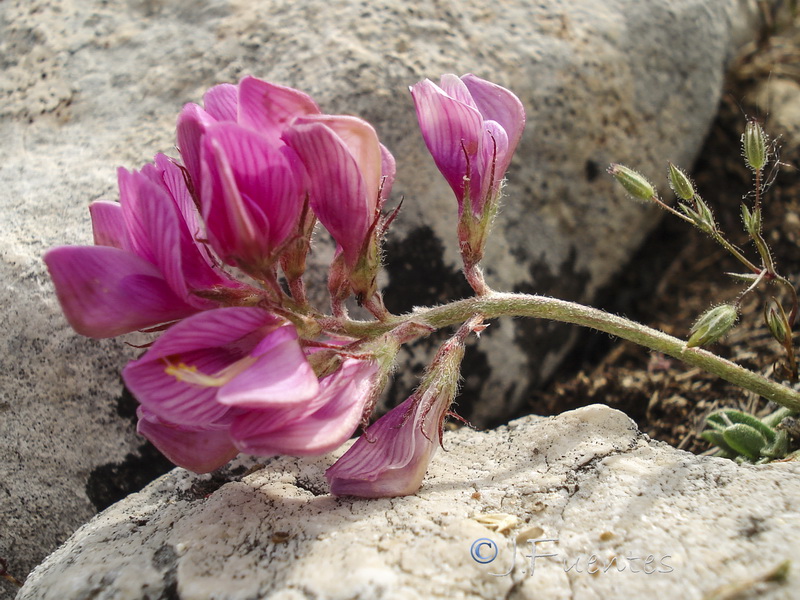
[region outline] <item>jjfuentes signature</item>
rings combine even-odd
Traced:
[[[533,576],[536,570],[537,560],[548,558],[560,564],[566,574],[571,571],[590,574],[605,573],[612,569],[618,572],[643,573],[647,575],[672,573],[675,569],[667,562],[671,555],[658,556],[651,554],[640,556],[629,553],[625,555],[615,555],[605,561],[595,554],[556,558],[562,556],[557,552],[538,552],[537,543],[558,543],[558,538],[527,539],[531,552],[523,555],[528,559],[528,575]],[[481,538],[474,541],[470,548],[470,554],[475,561],[481,564],[487,564],[493,562],[499,554],[499,549],[496,542],[488,538]],[[510,543],[512,563],[506,572],[500,573],[489,572],[489,574],[498,577],[510,575],[516,567],[517,557],[515,543],[512,539]]]

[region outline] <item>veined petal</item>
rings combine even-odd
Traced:
[[[396,163],[393,156],[386,147],[382,144],[380,145],[381,153],[381,169],[382,179],[381,198],[385,200],[390,196],[391,190],[395,179],[396,171]]]
[[[508,143],[506,167],[520,140],[526,120],[524,108],[518,97],[508,90],[498,85],[477,77],[472,74],[463,75],[462,80],[468,89],[484,120],[496,121],[507,134]]]
[[[234,122],[237,120],[239,91],[236,85],[226,83],[217,85],[209,89],[203,96],[203,105],[206,112],[212,117],[218,121],[230,121]]]
[[[320,115],[298,119],[298,124],[315,122],[322,123],[331,129],[341,140],[348,149],[360,171],[368,190],[375,190],[375,194],[367,194],[368,198],[373,204],[373,210],[381,180],[383,161],[382,151],[377,134],[372,126],[362,119],[353,116],[339,115]]]
[[[281,133],[296,117],[308,115],[319,114],[320,110],[311,97],[304,93],[295,89],[270,83],[253,77],[244,77],[239,84],[239,123],[245,126],[250,127],[276,141],[280,138]]]
[[[478,108],[469,90],[462,79],[454,74],[443,74],[440,79],[440,87],[445,94],[462,103],[477,110]]]
[[[319,393],[309,406],[284,412],[272,411],[253,411],[236,418],[231,428],[231,435],[236,445],[242,452],[258,455],[286,454],[291,455],[314,455],[326,453],[338,447],[353,434],[360,421],[364,407],[372,388],[372,379],[378,369],[374,362],[349,359],[344,362],[339,370],[321,380]]]
[[[145,437],[174,464],[197,473],[208,473],[225,465],[238,454],[238,450],[232,445],[228,431],[224,429],[213,429],[190,428],[161,420],[155,415],[140,407],[137,412],[139,419],[137,430],[139,434]]]
[[[208,127],[218,121],[196,104],[191,103],[185,105],[178,117],[177,124],[177,143],[182,159],[191,179],[195,194],[199,195],[201,183],[201,163],[202,139]]]
[[[202,196],[208,228],[230,252],[238,246],[239,259],[262,262],[293,233],[302,209],[302,190],[300,182],[284,152],[262,135],[234,124],[223,123],[209,129],[205,140],[204,157],[214,155],[214,164],[204,158],[209,178],[213,179],[213,188],[204,187]],[[217,228],[217,219],[226,219],[227,227]],[[225,203],[215,210],[214,203]],[[225,236],[220,236],[218,232],[225,232]]]
[[[122,249],[128,244],[127,237],[127,232],[120,203],[115,202],[101,201],[94,201],[89,207],[92,223],[94,241],[95,245],[113,247]]]
[[[221,420],[231,409],[217,401],[217,395],[224,383],[224,374],[243,361],[251,361],[250,354],[261,341],[283,321],[258,308],[231,307],[202,312],[174,325],[161,336],[141,358],[128,364],[122,373],[126,385],[144,407],[162,419],[185,426],[202,427]]]
[[[352,495],[362,497],[392,497],[414,493],[419,487],[435,449],[438,436],[429,441],[421,431],[422,415],[421,404],[412,396],[375,422],[336,463],[327,470],[326,475],[333,495]]]
[[[154,265],[128,252],[117,248],[103,246],[83,247],[57,247],[47,252],[44,257],[63,311],[71,326],[80,334],[96,338],[111,337],[185,317],[196,312],[195,308],[184,303],[172,290]]]
[[[377,188],[371,189],[367,185],[357,162],[347,146],[331,128],[320,122],[304,122],[300,119],[283,133],[283,139],[297,154],[305,166],[310,182],[310,204],[316,216],[342,248],[346,261],[352,266],[357,260],[370,226],[374,217],[374,201],[369,198],[370,194],[377,195]]]
[[[470,170],[476,169],[475,163],[480,143],[483,120],[478,110],[449,96],[429,80],[424,80],[411,88],[420,127],[423,137],[436,165],[450,185],[459,201],[459,208],[464,197],[465,178],[468,174],[467,164],[469,160]]]
[[[472,190],[472,210],[477,215],[482,214],[484,204],[490,192],[494,193],[499,189],[499,185],[505,174],[510,158],[508,151],[508,139],[505,131],[497,122],[489,120],[484,122],[483,137],[476,173],[480,174],[479,178],[474,178],[475,186]]]
[[[224,405],[255,409],[290,406],[311,400],[319,391],[319,383],[299,344],[297,333],[293,326],[284,326],[270,333],[264,339],[250,354],[258,359],[249,367],[220,388],[216,400]]]
[[[259,308],[251,307],[228,307],[201,312],[173,326],[159,338],[155,342],[141,360],[147,359],[153,361],[195,350],[226,348],[236,359],[249,355],[258,345],[268,333],[285,324],[283,319]]]

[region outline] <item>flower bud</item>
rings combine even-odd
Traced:
[[[636,199],[647,201],[651,200],[656,194],[654,187],[646,178],[639,173],[621,164],[612,163],[608,169],[608,173],[612,175],[625,189],[632,196]]]
[[[687,343],[687,347],[695,347],[707,345],[716,341],[726,334],[732,328],[736,321],[738,316],[738,310],[734,305],[728,304],[724,304],[712,308],[705,312],[698,320],[691,329],[692,334]]]
[[[749,167],[756,171],[761,170],[766,164],[768,159],[767,142],[767,137],[759,123],[752,119],[747,122],[744,134],[742,136],[743,153]]]
[[[782,305],[772,298],[765,308],[764,315],[765,321],[773,336],[779,343],[785,345],[791,342],[791,328]]]
[[[692,183],[686,174],[680,169],[673,164],[669,162],[669,180],[671,188],[678,198],[688,201],[694,198],[695,192]]]
[[[743,202],[741,208],[742,217],[745,230],[751,237],[755,237],[759,235],[761,231],[761,222],[762,222],[760,209],[756,208],[751,212]]]

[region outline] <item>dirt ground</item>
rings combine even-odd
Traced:
[[[742,160],[740,138],[748,117],[757,117],[771,137],[778,136],[779,158],[774,182],[764,197],[764,234],[773,251],[778,271],[795,283],[800,282],[800,144],[800,122],[794,122],[794,131],[771,123],[771,106],[756,105],[757,89],[767,81],[800,82],[800,26],[796,23],[778,35],[768,35],[740,59],[729,82],[716,120],[692,172],[697,190],[713,210],[720,228],[755,261],[757,255],[743,232],[739,208],[742,197],[753,189],[752,175]],[[548,415],[594,403],[603,403],[628,413],[649,436],[696,453],[708,452],[710,445],[698,437],[706,415],[719,407],[737,408],[762,416],[776,408],[753,394],[687,365],[624,341],[613,341],[604,335],[586,333],[579,353],[574,354],[549,388],[532,398],[529,413]],[[707,236],[671,215],[667,215],[628,268],[603,292],[597,305],[685,339],[695,319],[711,306],[735,299],[745,287],[724,273],[740,270],[739,263]],[[784,351],[770,334],[763,320],[763,304],[772,296],[785,297],[777,286],[763,286],[745,298],[740,322],[728,336],[708,349],[745,366],[774,378],[773,365],[785,357]],[[675,204],[671,194],[664,198]]]

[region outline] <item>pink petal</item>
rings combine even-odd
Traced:
[[[185,317],[197,311],[177,297],[153,265],[130,253],[113,247],[96,246],[92,247],[60,247],[48,251],[44,257],[52,279],[63,311],[71,326],[80,334],[97,338],[111,337]]]
[[[475,109],[449,96],[429,80],[424,80],[411,88],[421,131],[427,146],[437,166],[450,185],[459,201],[459,209],[464,196],[464,179],[467,174],[467,156],[472,170],[478,168],[475,164],[479,147],[483,120],[479,112]]]
[[[258,455],[286,454],[291,455],[314,455],[326,453],[338,447],[351,436],[360,422],[364,407],[372,390],[373,377],[377,370],[376,364],[370,362],[348,359],[337,372],[322,379],[319,394],[304,412],[292,410],[282,413],[275,411],[253,411],[236,418],[231,428],[231,435],[236,445],[242,452]]]
[[[96,201],[89,205],[92,222],[94,241],[95,245],[114,247],[122,249],[128,244],[128,238],[121,206],[118,202]]]
[[[170,328],[155,342],[144,356],[128,365],[123,372],[123,377],[129,389],[143,406],[164,420],[189,426],[206,426],[223,418],[231,409],[216,400],[221,387],[205,386],[186,382],[167,372],[167,368],[183,366],[212,377],[251,354],[260,342],[280,323],[280,319],[260,309],[232,307],[207,311],[188,318]]]
[[[240,109],[239,120],[240,124],[254,129],[272,139],[277,140],[284,129],[297,117],[307,115],[319,114],[320,110],[311,97],[306,94],[295,89],[274,84],[251,77],[246,77],[239,83],[239,95]]]
[[[237,455],[238,451],[232,444],[227,429],[197,429],[187,428],[164,421],[140,407],[138,411],[139,420],[137,428],[138,433],[149,440],[174,464],[197,473],[207,473],[223,466]]]
[[[396,169],[396,163],[392,154],[381,143],[381,165],[382,181],[381,198],[385,200],[390,196],[391,190],[395,179]]]
[[[235,251],[237,258],[253,261],[266,258],[293,233],[302,209],[302,191],[299,180],[284,152],[261,135],[233,124],[224,123],[209,129],[204,146],[205,178],[209,179],[208,186],[204,185],[202,195],[207,225],[220,246],[230,253]]]
[[[195,104],[186,104],[179,115],[177,122],[177,144],[180,151],[182,160],[186,167],[193,185],[195,194],[199,194],[201,182],[201,142],[207,128],[217,121],[199,106]]]
[[[477,216],[483,212],[483,207],[491,188],[496,192],[505,174],[510,158],[508,151],[508,141],[505,131],[494,121],[484,121],[483,137],[476,172],[481,174],[478,180],[481,187],[472,190],[472,209]]]
[[[310,203],[315,214],[343,250],[346,261],[352,266],[357,260],[374,216],[375,199],[370,199],[370,195],[377,195],[377,188],[372,189],[366,185],[358,164],[347,146],[332,129],[321,123],[299,120],[284,132],[284,140],[295,150],[305,166],[310,179]]]
[[[453,74],[444,74],[440,79],[440,86],[444,93],[452,98],[465,105],[477,110],[478,108],[469,90],[461,78]]]
[[[213,118],[218,121],[236,121],[238,112],[238,97],[239,93],[236,85],[228,84],[219,84],[209,89],[203,96],[203,104],[206,112]]]
[[[224,405],[255,409],[292,405],[313,399],[319,389],[319,383],[299,344],[297,333],[293,326],[287,326],[278,329],[266,336],[250,355],[259,357],[254,364],[219,389],[217,401]]]
[[[414,395],[375,422],[337,462],[326,471],[332,494],[365,497],[391,497],[412,494],[419,488],[430,460],[436,448],[436,438],[427,439],[420,429],[422,421],[421,403],[415,404]],[[432,409],[427,418],[436,419]]]
[[[484,120],[492,120],[497,122],[507,134],[508,144],[506,167],[520,140],[526,120],[524,108],[518,97],[508,90],[498,85],[479,78],[472,74],[467,74],[461,78],[468,89]]]

